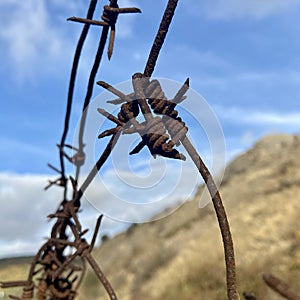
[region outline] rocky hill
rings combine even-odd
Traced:
[[[263,273],[273,273],[288,282],[299,292],[300,264],[300,135],[277,135],[264,137],[250,150],[233,161],[227,168],[221,188],[222,197],[228,213],[235,245],[239,291],[253,291],[259,299],[282,299],[265,286],[261,278]],[[126,232],[104,243],[99,249],[95,250],[94,255],[122,300],[195,299],[226,299],[225,284],[225,272],[222,243],[212,205],[199,209],[198,204],[201,187],[194,200],[188,202],[168,217],[155,222],[133,226]],[[83,286],[80,291],[80,299],[108,299],[92,272],[88,272]]]

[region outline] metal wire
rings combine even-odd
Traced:
[[[90,24],[85,24],[83,28],[77,44],[74,56],[72,67],[69,84],[67,103],[66,112],[65,116],[64,127],[60,143],[60,145],[63,149],[67,135],[69,128],[70,119],[72,106],[75,83],[77,71],[80,58],[84,43],[86,39],[90,26]],[[88,19],[92,19],[98,0],[91,0],[88,10],[86,18]],[[61,151],[59,155],[60,159],[61,173],[63,179],[66,179],[64,157]],[[66,200],[67,190],[67,185],[65,182],[64,187],[64,200]]]
[[[176,8],[178,0],[169,0],[148,58],[143,74],[139,73],[134,74],[132,78],[134,92],[132,100],[132,95],[125,95],[105,83],[99,82],[105,87],[109,89],[119,97],[114,103],[126,102],[121,107],[117,118],[101,109],[98,111],[117,124],[116,127],[102,133],[100,137],[112,135],[111,139],[100,157],[79,189],[77,189],[77,183],[81,166],[84,159],[83,149],[84,145],[83,138],[88,106],[92,95],[95,78],[100,64],[109,29],[111,29],[108,51],[109,59],[113,50],[115,31],[115,25],[119,13],[140,12],[136,8],[119,9],[116,0],[110,0],[110,5],[104,7],[103,22],[98,22],[92,19],[97,1],[92,0],[89,9],[86,19],[73,17],[68,20],[85,23],[83,30],[76,49],[70,80],[64,130],[59,147],[61,170],[51,167],[61,175],[57,180],[50,182],[49,186],[56,184],[64,187],[64,199],[59,209],[48,217],[57,219],[52,229],[51,237],[39,250],[32,262],[26,286],[21,300],[27,300],[32,298],[33,293],[30,289],[33,283],[33,276],[41,271],[35,271],[37,266],[42,266],[42,286],[39,293],[39,297],[45,297],[46,293],[51,293],[55,299],[74,298],[77,291],[73,289],[73,284],[77,279],[69,280],[74,269],[72,263],[76,257],[82,257],[88,261],[106,290],[111,300],[116,300],[117,297],[109,282],[96,262],[91,255],[92,247],[95,242],[95,237],[100,225],[99,220],[90,246],[82,236],[87,232],[83,230],[77,216],[81,203],[81,198],[92,181],[111,153],[122,132],[129,134],[137,131],[143,140],[131,153],[138,153],[143,146],[147,146],[153,155],[157,154],[171,158],[184,159],[186,158],[175,149],[175,145],[183,144],[205,182],[211,195],[219,224],[224,246],[226,269],[228,300],[239,300],[236,285],[236,279],[233,243],[227,218],[220,194],[208,169],[186,135],[187,128],[175,109],[176,104],[184,100],[184,95],[188,88],[188,80],[182,87],[175,96],[173,101],[166,99],[162,90],[158,84],[150,80]],[[91,71],[86,95],[83,106],[83,114],[81,119],[79,139],[79,147],[75,149],[78,155],[70,158],[64,151],[66,137],[68,132],[76,74],[82,48],[89,28],[90,24],[103,26],[102,33],[94,63]],[[67,200],[67,181],[65,171],[64,159],[68,159],[77,166],[75,179],[70,179],[73,185],[73,200]],[[135,119],[141,110],[145,119],[141,124]],[[65,255],[64,250],[68,247],[72,247],[76,250],[70,255]],[[72,241],[67,234],[67,228],[71,230]],[[162,115],[157,117],[152,114],[152,112]],[[63,271],[68,271],[66,276]]]

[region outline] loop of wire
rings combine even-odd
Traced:
[[[33,283],[31,284],[30,285],[23,288],[22,298],[20,299],[25,300],[31,300],[33,298],[34,292],[34,285]]]

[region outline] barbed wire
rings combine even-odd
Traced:
[[[116,294],[100,267],[91,254],[97,237],[102,217],[98,218],[91,243],[90,244],[82,237],[87,233],[87,229],[82,231],[82,227],[77,215],[79,211],[80,201],[75,201],[75,195],[81,194],[77,191],[77,184],[81,167],[84,163],[85,158],[83,140],[88,106],[93,93],[94,82],[102,57],[110,28],[111,30],[108,49],[108,58],[110,59],[113,52],[115,33],[115,26],[119,13],[130,13],[141,12],[136,8],[119,8],[116,0],[110,0],[110,4],[104,6],[102,18],[104,22],[93,20],[93,16],[98,0],[91,0],[86,18],[71,17],[67,20],[84,23],[84,25],[75,50],[70,78],[63,132],[60,142],[57,146],[59,150],[60,170],[51,164],[47,165],[60,176],[54,180],[49,180],[49,184],[45,188],[46,190],[54,185],[63,187],[63,199],[55,213],[47,217],[51,219],[56,219],[51,231],[51,236],[39,250],[32,261],[27,280],[23,281],[0,282],[2,288],[23,286],[23,292],[20,298],[10,294],[11,299],[28,300],[33,298],[35,289],[38,300],[51,299],[71,300],[75,298],[86,269],[85,260],[89,263],[108,294],[111,300],[117,300]],[[82,110],[82,117],[80,121],[79,148],[65,143],[69,128],[77,70],[84,43],[88,34],[90,25],[99,25],[103,27],[97,51],[90,74],[87,90]],[[65,175],[65,160],[76,166],[75,177]],[[71,200],[67,199],[68,180],[72,182],[73,190],[73,196]],[[66,148],[70,149],[76,153],[72,157],[66,153]]]
[[[39,299],[45,299],[47,293],[51,295],[52,299],[74,299],[78,285],[74,289],[74,283],[80,281],[78,275],[70,279],[76,270],[82,274],[85,267],[77,268],[73,264],[76,258],[87,260],[102,283],[111,299],[117,299],[115,292],[91,254],[100,225],[101,219],[98,219],[91,244],[87,243],[83,236],[88,230],[83,231],[77,216],[81,203],[81,199],[90,184],[111,153],[121,134],[139,133],[142,139],[141,143],[130,153],[133,154],[138,153],[142,147],[147,146],[151,154],[178,159],[186,158],[176,150],[175,146],[182,144],[193,161],[202,177],[210,193],[217,217],[223,241],[226,267],[227,291],[228,300],[239,300],[236,284],[236,276],[233,244],[229,224],[219,191],[207,167],[186,135],[188,129],[183,121],[178,116],[175,106],[185,99],[184,95],[189,86],[188,79],[171,101],[166,98],[158,82],[150,79],[154,71],[156,63],[179,0],[169,0],[151,49],[143,73],[135,73],[132,77],[134,96],[126,95],[103,82],[98,83],[116,94],[121,98],[114,102],[124,102],[117,118],[100,108],[99,111],[118,126],[101,134],[100,137],[111,135],[110,141],[79,189],[77,185],[80,169],[84,161],[84,144],[83,139],[88,106],[92,96],[95,79],[102,57],[109,30],[111,28],[108,51],[108,58],[112,56],[115,36],[115,24],[120,13],[141,12],[136,8],[119,8],[116,0],[111,0],[109,5],[104,6],[102,21],[92,20],[97,1],[91,0],[86,19],[71,16],[68,20],[85,24],[76,48],[70,81],[64,129],[60,145],[58,145],[61,165],[61,171],[50,164],[51,168],[60,174],[59,179],[49,182],[47,188],[54,184],[64,187],[64,198],[58,210],[48,218],[57,218],[52,230],[51,236],[38,252],[31,265],[30,272],[23,291],[22,300],[26,300],[33,296],[33,277],[37,274],[41,274],[38,289],[41,295]],[[102,32],[94,62],[90,74],[87,91],[83,105],[79,134],[78,147],[64,144],[68,131],[76,74],[82,48],[90,25],[103,26]],[[76,165],[76,173],[74,178],[70,176],[67,180],[65,172],[65,159]],[[67,183],[70,179],[73,187],[73,196],[71,200],[67,200]],[[141,110],[145,120],[142,124],[135,119]],[[76,151],[75,155],[69,156],[65,151],[65,147]],[[73,254],[66,255],[64,251],[68,248],[73,249]],[[70,238],[67,233],[68,229],[72,233]],[[162,116],[154,116],[152,112]],[[4,282],[1,287],[6,287]],[[37,266],[42,267],[36,270]]]
[[[67,102],[64,125],[62,136],[60,142],[60,147],[62,151],[59,151],[60,164],[61,168],[61,177],[64,182],[63,186],[64,188],[64,194],[63,199],[66,200],[67,192],[67,186],[65,170],[65,165],[64,160],[63,149],[65,145],[66,138],[68,133],[71,113],[71,107],[72,109],[74,91],[77,72],[79,62],[84,43],[86,39],[90,26],[88,23],[83,26],[83,28],[77,44],[73,60],[72,68],[69,83]],[[91,0],[89,6],[87,14],[86,19],[92,19],[95,11],[98,0]]]
[[[192,159],[203,179],[211,195],[214,207],[217,217],[223,241],[226,268],[227,290],[228,299],[233,300],[238,300],[239,296],[237,291],[236,278],[236,273],[234,249],[230,228],[226,213],[220,194],[211,174],[198,153],[185,134],[180,136],[178,142],[180,141],[185,148]],[[172,20],[178,1],[179,0],[169,0],[149,55],[143,74],[137,72],[133,77],[133,79],[151,77],[154,71],[155,66],[165,38]],[[110,132],[113,132],[109,145],[105,150],[106,155],[100,157],[89,176],[80,189],[81,192],[77,194],[76,201],[79,201],[87,187],[94,178],[112,150],[117,135],[119,135],[121,130],[121,124],[117,124],[119,125]],[[143,90],[136,87],[135,92],[135,96],[144,115],[145,119],[152,119],[150,110],[145,100],[145,95],[138,94]],[[131,107],[126,116],[134,126],[136,131],[139,132],[138,126],[139,126],[135,119],[134,112]],[[142,133],[143,143],[148,145],[151,153],[155,153],[153,147],[146,139]],[[118,92],[122,99],[127,102],[131,102],[130,95],[123,95]],[[119,113],[124,115],[125,108]],[[160,146],[167,141],[163,140]],[[141,81],[136,81],[138,82],[142,85]],[[122,121],[120,117],[118,121]],[[135,81],[133,80],[133,86]]]

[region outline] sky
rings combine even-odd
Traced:
[[[172,86],[171,95],[189,76],[191,89],[180,111],[189,129],[189,135],[206,162],[214,171],[250,147],[260,138],[267,134],[286,133],[299,133],[300,125],[300,61],[300,28],[297,24],[300,17],[300,0],[275,0],[271,1],[247,0],[206,0],[202,1],[180,0],[153,76],[164,79],[167,87]],[[47,166],[48,162],[58,167],[58,152],[56,146],[62,134],[69,78],[75,47],[83,25],[65,21],[70,16],[85,17],[89,1],[27,0],[0,0],[0,95],[1,99],[0,122],[0,199],[2,207],[0,213],[0,257],[28,254],[34,254],[49,235],[52,223],[46,220],[46,215],[53,212],[62,199],[61,190],[54,187],[47,191],[43,191],[48,179],[56,176]],[[161,209],[174,205],[178,206],[194,193],[201,180],[189,162],[185,164],[159,158],[155,160],[144,150],[134,157],[128,157],[129,149],[136,139],[127,141],[122,137],[121,147],[103,169],[88,191],[80,217],[84,226],[92,229],[98,215],[103,212],[107,215],[103,223],[102,234],[112,235],[122,230],[132,222],[141,222]],[[120,7],[135,6],[141,8],[142,14],[120,15],[117,23],[114,53],[110,62],[105,55],[96,78],[130,91],[130,78],[136,72],[142,72],[167,1],[147,1],[119,0]],[[100,27],[92,27],[83,50],[77,78],[68,142],[73,144],[89,73],[101,31]],[[114,97],[104,92],[101,87],[95,86],[86,140],[90,144],[91,158],[96,159],[105,145],[106,139],[100,142],[95,138],[104,122],[103,118],[95,113],[99,106],[112,110],[104,101]],[[105,1],[99,1],[95,14],[96,19],[100,18]],[[92,167],[92,160],[85,165],[84,174]],[[70,165],[67,170],[72,174],[73,170]]]

